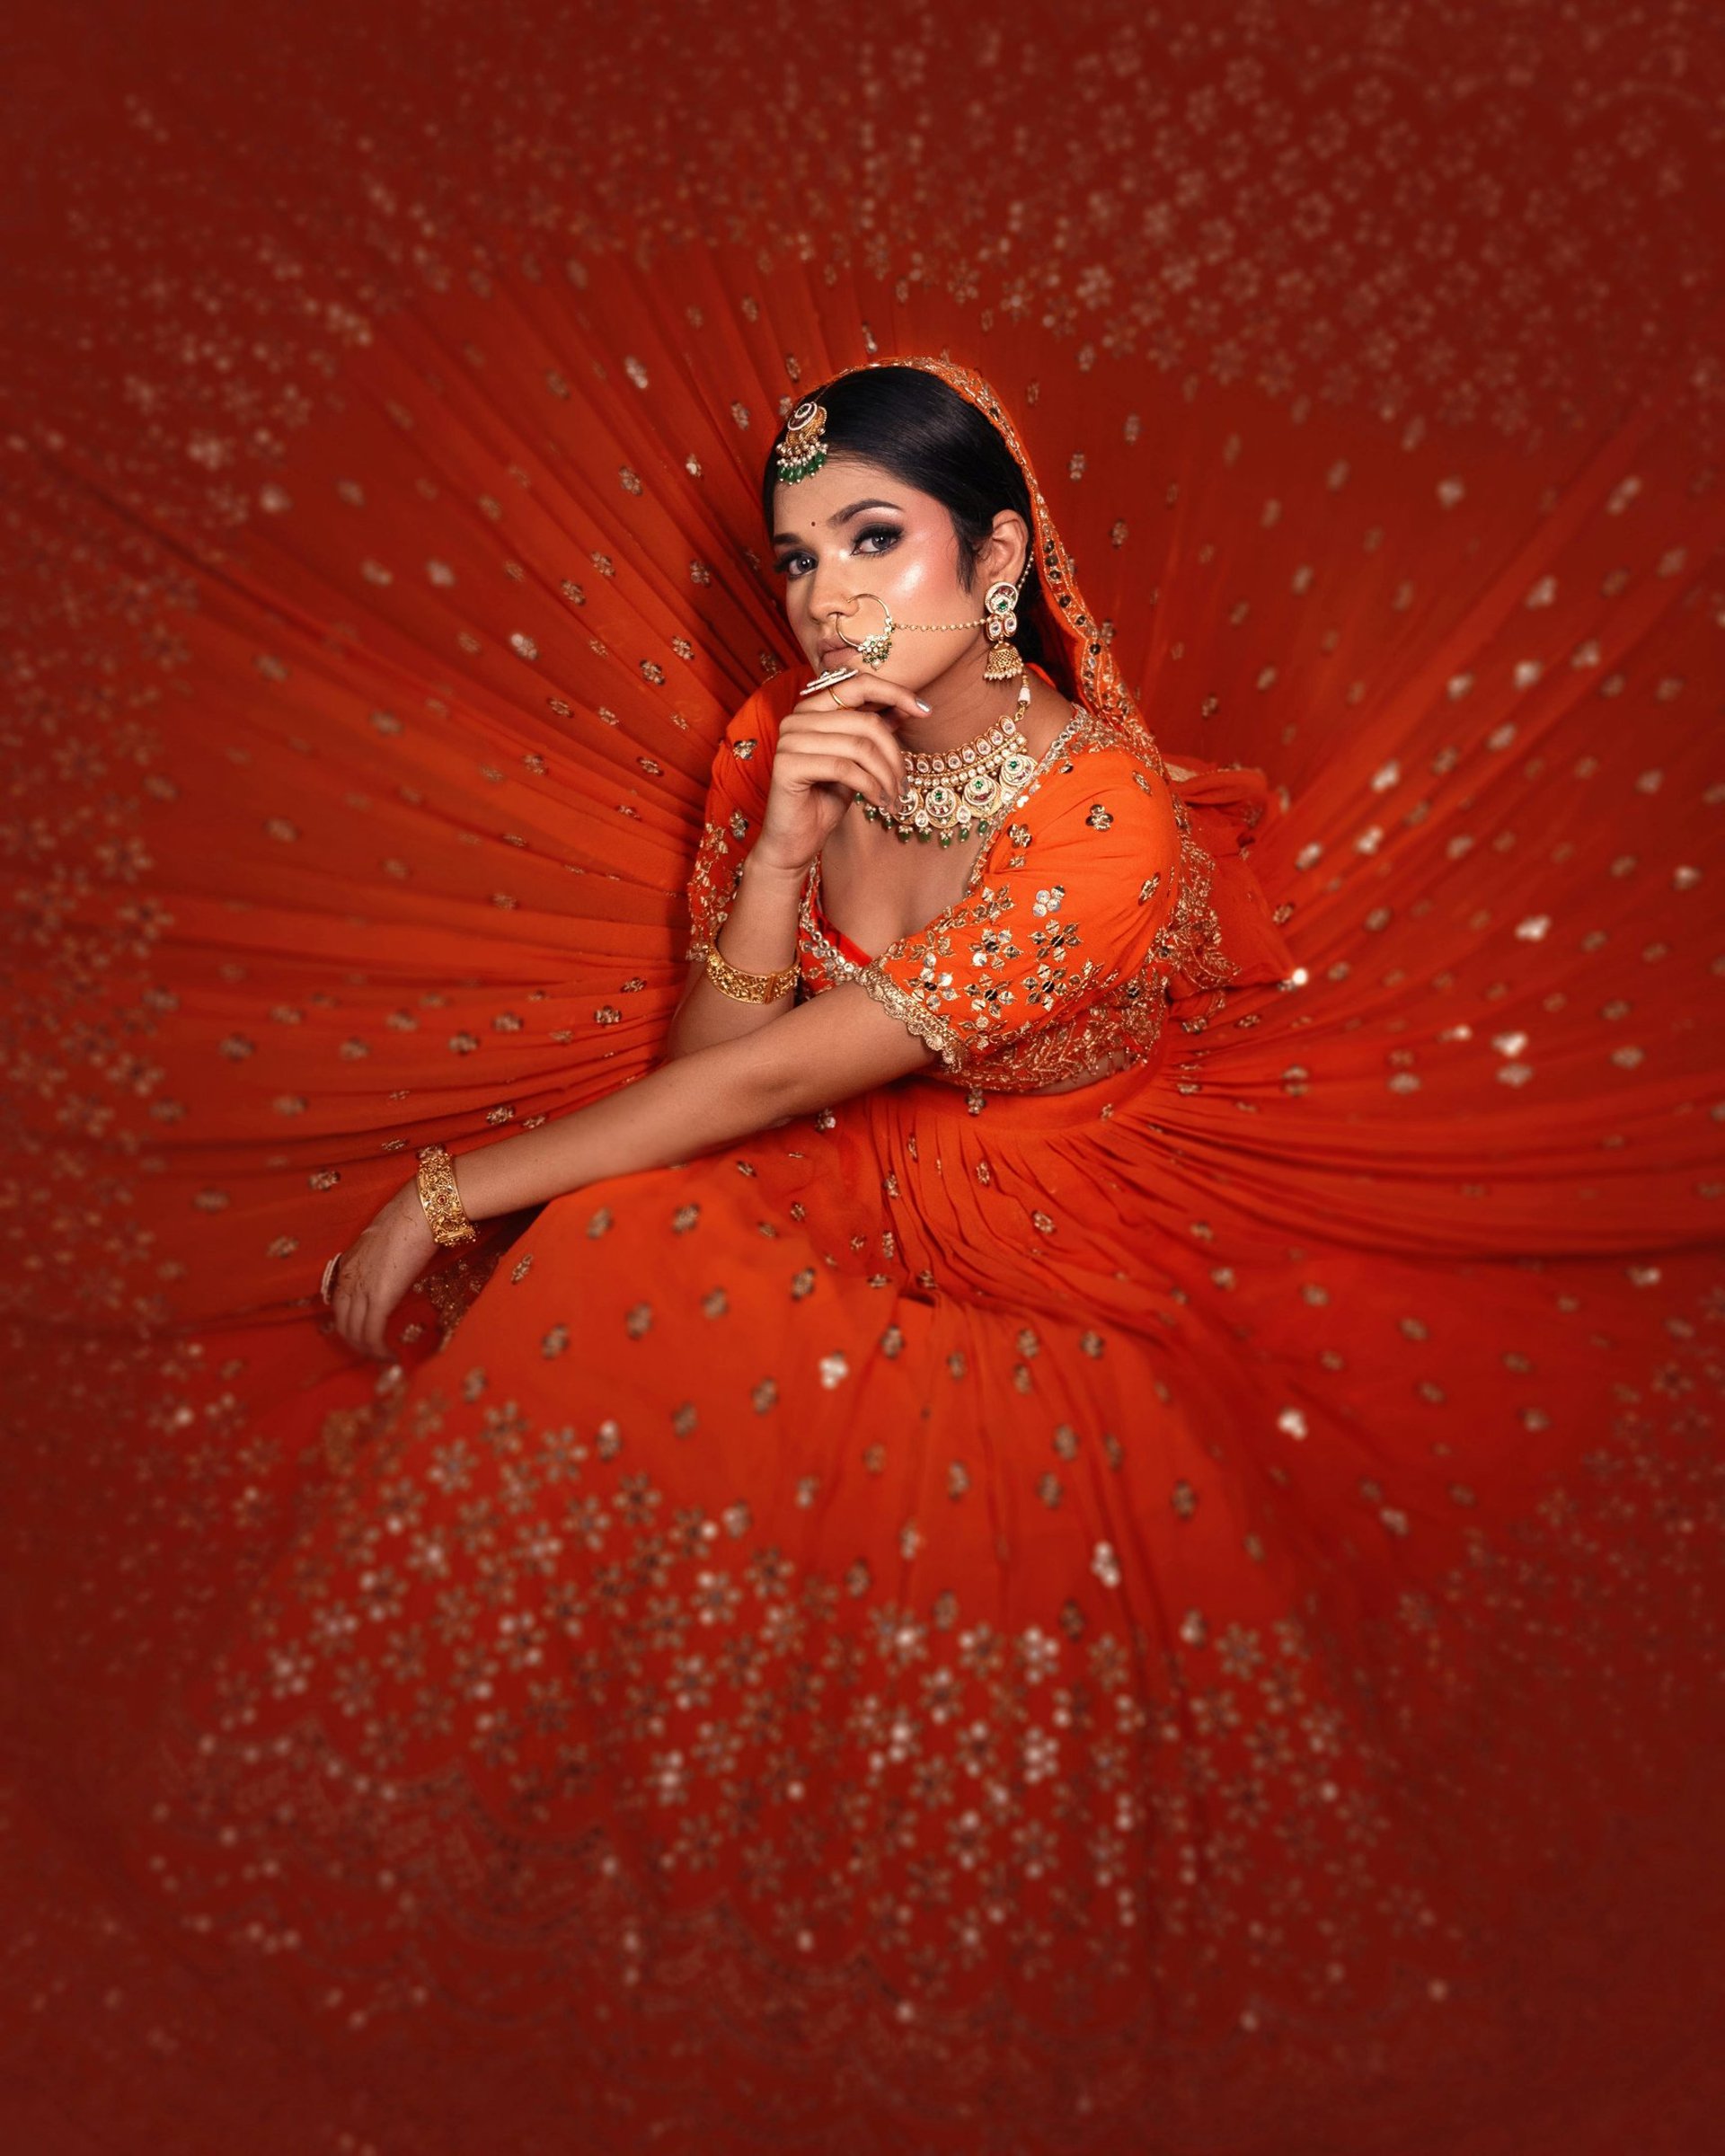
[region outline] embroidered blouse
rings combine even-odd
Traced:
[[[799,1001],[854,981],[940,1055],[929,1075],[981,1091],[1032,1091],[1150,1058],[1161,1036],[1171,980],[1188,989],[1216,988],[1234,975],[1209,900],[1213,860],[1191,833],[1188,814],[1150,737],[1128,736],[1075,703],[1030,779],[980,848],[962,895],[937,917],[872,956],[858,949],[824,914],[818,858],[804,880],[798,933]],[[778,721],[771,683],[733,717],[715,755],[702,838],[689,883],[690,959],[704,958],[730,907],[742,866],[762,824]]]

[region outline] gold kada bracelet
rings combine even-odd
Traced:
[[[426,1217],[437,1243],[447,1246],[464,1244],[476,1240],[476,1230],[465,1214],[456,1185],[453,1162],[441,1144],[430,1144],[419,1153],[418,1188]]]
[[[796,965],[768,974],[748,973],[732,967],[722,958],[715,943],[709,947],[705,963],[707,975],[716,987],[733,1000],[748,1003],[764,1004],[772,1003],[795,988],[799,975]]]

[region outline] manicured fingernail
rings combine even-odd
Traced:
[[[925,713],[931,711],[932,706],[919,697],[914,699],[918,708]]]

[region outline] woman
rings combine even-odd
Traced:
[[[754,1133],[912,1074],[1015,1094],[1066,1091],[1147,1056],[1157,1043],[1168,978],[1197,969],[1217,980],[1241,972],[1208,904],[1210,872],[1153,740],[1106,679],[1103,647],[1057,570],[1079,657],[1060,652],[1065,694],[1039,661],[1045,635],[1058,642],[1038,577],[1019,632],[1017,594],[1033,577],[1030,492],[978,384],[973,403],[931,367],[870,367],[840,377],[831,405],[809,399],[808,470],[774,453],[763,491],[791,627],[815,677],[782,716],[783,695],[763,691],[737,714],[721,747],[689,900],[698,937],[668,1048],[675,1064],[597,1108],[478,1152],[453,1181],[456,1229]],[[337,1330],[357,1348],[387,1359],[386,1321],[436,1249],[418,1178],[364,1232],[351,1260],[331,1266]],[[842,662],[884,623],[889,651],[861,665]],[[1070,684],[1082,676],[1097,709],[1072,702]],[[1017,829],[1001,827],[1035,799],[1038,813]],[[917,791],[906,798],[907,753],[917,760]],[[1033,654],[1028,671],[1011,638],[1020,632]],[[1282,955],[1280,937],[1260,930],[1262,949]],[[829,906],[861,932],[838,931]]]
[[[659,1067],[576,1113],[422,1164],[324,1274],[340,1337],[385,1366],[376,1402],[332,1423],[288,1396],[255,1442],[328,1451],[337,1478],[181,1697],[131,1860],[180,1943],[251,2019],[376,2107],[409,2147],[1087,2147],[1212,2146],[1308,2103],[1332,2146],[1362,2075],[1385,2092],[1360,2145],[1430,2096],[1430,2063],[1491,2046],[1492,1924],[1590,1794],[1620,1795],[1641,1755],[1583,1759],[1574,1701],[1631,1639],[1586,1557],[1567,1560],[1597,1627],[1542,1631],[1497,1548],[1596,1433],[1561,1411],[1516,1451],[1384,1381],[1406,1284],[1354,1278],[1357,1355],[1289,1345],[1324,1302],[1308,1251],[1242,1203],[1230,1246],[1262,1262],[1217,1278],[1163,1115],[1171,1093],[1216,1082],[1195,1052],[1225,1015],[1287,1072],[1303,976],[1241,848],[1278,813],[1262,773],[1166,764],[1114,668],[1012,421],[981,378],[942,359],[854,367],[807,398],[774,442],[762,495],[801,668],[751,695],[724,732],[691,882],[690,976]],[[1503,1282],[1446,1373],[1477,1400],[1534,1304],[1534,1283]],[[518,1229],[456,1294],[475,1227]],[[1545,1396],[1574,1408],[1590,1383],[1581,1356]]]

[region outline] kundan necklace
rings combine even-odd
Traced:
[[[854,796],[870,821],[886,824],[901,842],[937,838],[942,845],[989,831],[1002,808],[1034,773],[1038,765],[1017,723],[1030,702],[1030,677],[1026,676],[1014,707],[990,729],[952,750],[936,753],[906,752],[906,786],[898,812],[890,816],[875,808],[859,790]]]

